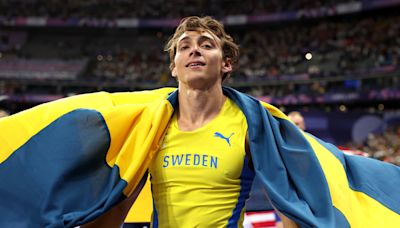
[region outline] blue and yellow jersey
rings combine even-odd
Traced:
[[[154,207],[152,221],[153,227],[242,227],[245,202],[249,195],[254,173],[249,167],[245,151],[245,141],[247,130],[246,118],[233,101],[227,99],[217,117],[202,127],[193,131],[187,132],[179,131],[176,114],[172,119],[166,134],[161,148],[150,167]]]

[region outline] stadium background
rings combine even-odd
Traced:
[[[182,17],[193,15],[210,15],[222,21],[241,48],[241,57],[238,67],[226,84],[279,107],[284,112],[299,111],[304,115],[308,131],[325,140],[346,149],[363,151],[373,158],[399,165],[400,161],[400,33],[400,0],[368,0],[358,1],[338,0],[298,1],[180,0],[161,1],[115,0],[60,1],[55,0],[0,0],[0,108],[15,113],[38,104],[77,94],[100,91],[133,91],[177,85],[170,76],[168,55],[163,51],[163,46]],[[147,222],[151,212],[151,196],[147,194],[137,202],[134,209],[139,212],[130,215],[129,222]],[[256,184],[248,204],[248,211],[255,212],[270,210],[267,200]],[[257,225],[274,225],[272,222]],[[269,213],[262,218],[271,218]]]

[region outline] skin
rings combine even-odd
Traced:
[[[219,112],[223,105],[226,98],[223,94],[222,89],[222,73],[232,72],[232,65],[229,59],[223,60],[221,41],[217,37],[206,31],[186,31],[178,40],[177,50],[174,61],[175,65],[172,71],[172,75],[178,79],[179,98],[178,124],[180,129],[184,131],[192,131],[202,126],[212,120]]]
[[[172,70],[172,76],[178,79],[179,96],[178,124],[181,131],[192,131],[205,125],[217,116],[227,98],[223,95],[222,86],[222,75],[232,71],[232,64],[229,58],[223,59],[221,40],[213,34],[204,30],[197,31],[187,31],[179,37],[176,54],[174,60],[174,66]],[[120,227],[134,201],[134,197],[129,197],[111,210],[94,221],[81,227],[83,228],[100,227]],[[287,219],[285,216],[281,215],[283,223],[287,222],[287,227],[297,227],[294,223]],[[246,154],[248,154],[248,144],[246,139]]]
[[[186,31],[179,39],[176,55],[174,61],[174,67],[172,71],[172,76],[177,78],[178,82],[179,94],[178,98],[179,100],[178,123],[179,127],[182,131],[192,131],[202,126],[212,120],[218,114],[226,99],[222,91],[222,75],[223,73],[232,71],[232,66],[229,60],[223,61],[222,54],[221,42],[217,37],[206,31]],[[103,227],[105,228],[120,227],[123,223],[135,198],[131,196],[94,221],[80,227],[85,228],[98,228]],[[189,64],[194,63],[194,65]]]
[[[5,117],[9,115],[6,111],[0,109],[0,118]]]
[[[294,124],[304,131],[306,129],[305,124],[304,118],[300,115],[298,114],[294,114],[292,115],[288,115],[288,116]]]

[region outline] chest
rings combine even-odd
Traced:
[[[176,123],[172,122],[169,127],[165,136],[160,150],[150,166],[150,172],[152,176],[152,181],[160,184],[175,183],[213,185],[228,184],[239,180],[245,163],[245,139],[247,128],[243,118],[231,118],[225,121],[215,121],[205,127],[192,132],[183,132],[178,129]]]

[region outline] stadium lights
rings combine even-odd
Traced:
[[[305,58],[308,60],[311,60],[313,56],[311,56],[313,55],[309,52],[305,54]]]

